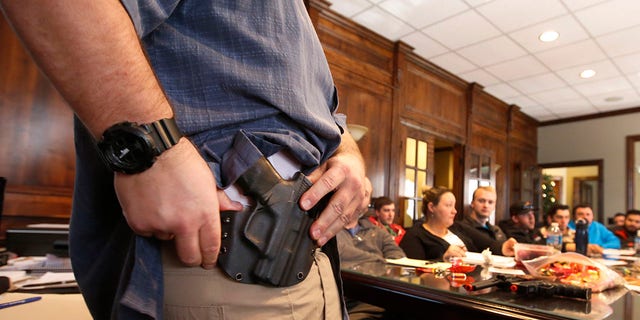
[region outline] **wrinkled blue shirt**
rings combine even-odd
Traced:
[[[228,186],[261,155],[269,156],[283,149],[288,150],[301,164],[306,174],[328,159],[339,145],[345,118],[336,115],[337,95],[324,53],[302,0],[226,0],[222,1],[122,0],[123,4],[132,20],[157,77],[174,109],[175,117],[181,129],[199,149],[215,175],[220,188]],[[138,319],[162,318],[162,264],[158,241],[135,236],[124,220],[113,187],[113,173],[104,167],[96,154],[93,139],[80,122],[76,120],[76,176],[70,238],[70,250],[74,271],[92,315],[97,319],[114,318]]]

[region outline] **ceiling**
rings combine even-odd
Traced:
[[[616,111],[640,106],[640,1],[636,0],[331,0],[331,9],[391,40],[403,41],[413,47],[415,53],[469,82],[478,82],[488,92],[506,103],[518,105],[523,112],[542,122]],[[537,37],[546,30],[554,30],[560,34],[554,42],[542,42]],[[586,69],[595,70],[595,76],[586,79],[579,76]]]

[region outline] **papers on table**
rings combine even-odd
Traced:
[[[637,252],[633,249],[629,248],[630,249],[604,249],[602,254],[607,256],[611,255],[612,256],[618,256],[622,255],[629,256],[637,254],[635,253]]]
[[[10,287],[9,291],[15,291],[17,290],[24,291],[50,289],[63,288],[71,288],[78,287],[73,272],[47,272],[41,275],[37,275],[29,274],[25,271],[0,271],[0,276],[4,276],[10,278]]]
[[[495,267],[502,268],[508,268],[515,267],[516,263],[513,257],[508,257],[497,255],[491,255],[491,261],[492,259],[491,265]],[[463,258],[463,262],[469,264],[474,264],[481,265],[485,264],[485,258],[482,253],[470,252],[466,252],[466,257]]]
[[[9,278],[9,280],[12,285],[18,282],[26,280],[31,278],[27,273],[26,271],[0,271],[0,276],[3,276]]]
[[[392,264],[411,267],[418,267],[423,268],[427,266],[431,262],[424,260],[414,259],[408,258],[404,257],[406,258],[394,259],[386,259],[386,262]],[[449,262],[448,267],[452,266]]]
[[[426,268],[450,268],[452,263],[442,262],[433,263],[429,261],[409,258],[402,258],[398,259],[386,259],[387,263],[404,266]],[[492,266],[499,268],[513,268],[516,264],[515,260],[511,257],[493,255],[491,256],[492,262]],[[481,253],[467,252],[465,257],[463,257],[462,262],[468,264],[481,265],[485,263],[484,257]]]
[[[640,293],[640,286],[636,285],[625,284],[624,286],[629,290],[634,291],[638,293]]]
[[[627,265],[627,262],[620,260],[615,260],[596,258],[592,258],[592,260],[593,260],[604,265],[608,267],[613,266],[620,266]]]
[[[16,288],[22,291],[33,290],[37,290],[59,288],[70,288],[77,287],[77,283],[74,276],[73,272],[48,272],[37,278],[28,280],[18,284],[16,284]]]
[[[494,274],[498,274],[517,275],[525,275],[525,273],[523,270],[519,269],[515,269],[511,268],[507,269],[502,268],[490,267],[489,270],[490,273]]]
[[[30,271],[45,272],[49,271],[66,272],[71,272],[72,270],[70,259],[67,257],[59,257],[49,254],[45,256],[31,256],[21,257],[9,260],[7,265],[0,268],[1,271],[9,271],[13,270],[24,271]]]
[[[37,224],[31,224],[27,225],[27,228],[31,228],[50,229],[64,229],[69,230],[69,224],[61,224],[43,223],[39,223]]]

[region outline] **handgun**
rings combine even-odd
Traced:
[[[558,296],[586,300],[591,300],[592,288],[584,287],[554,282],[546,281],[524,281],[526,282],[514,283],[508,288],[513,292],[524,295],[531,295],[547,297]]]
[[[495,286],[502,289],[508,289],[512,284],[518,282],[525,281],[527,280],[522,278],[516,277],[510,277],[503,275],[498,275],[489,279],[477,281],[469,284],[464,284],[463,287],[468,291],[476,291],[487,288]]]

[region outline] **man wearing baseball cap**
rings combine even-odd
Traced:
[[[511,205],[509,209],[510,214],[510,218],[499,222],[499,226],[507,236],[515,238],[519,243],[540,244],[544,243],[544,239],[535,232],[535,213],[536,208],[528,201],[524,202],[520,201]]]

